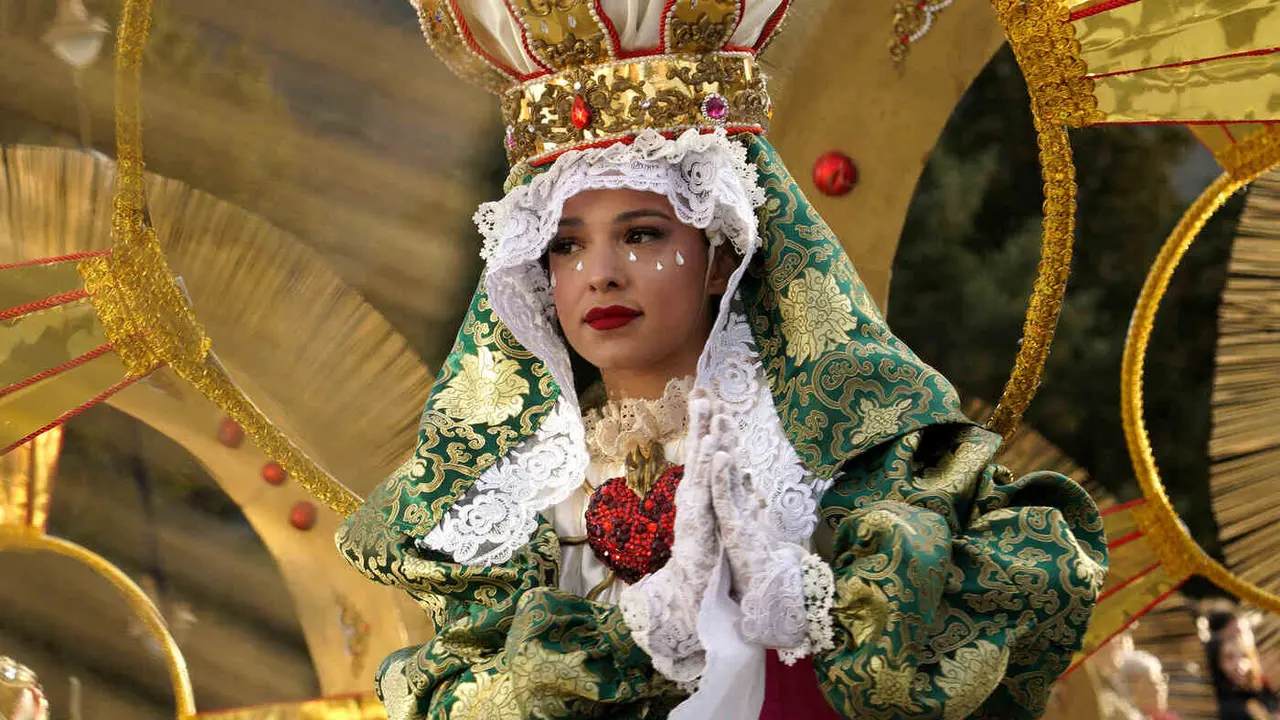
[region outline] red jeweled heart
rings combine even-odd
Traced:
[[[675,490],[683,475],[683,466],[675,466],[666,470],[643,498],[637,496],[622,477],[611,479],[596,489],[591,498],[586,513],[587,540],[598,558],[622,580],[630,584],[661,568],[670,558],[674,532]]]

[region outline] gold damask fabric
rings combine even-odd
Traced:
[[[1044,471],[1016,479],[1003,467],[990,463],[1000,438],[978,427],[940,426],[908,433],[849,462],[842,480],[823,498],[823,520],[834,532],[836,648],[814,659],[819,682],[833,706],[848,718],[985,718],[1005,720],[1040,717],[1053,682],[1066,670],[1081,641],[1106,573],[1106,544],[1098,511],[1085,491],[1065,476]]]

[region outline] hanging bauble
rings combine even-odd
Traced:
[[[289,514],[289,522],[294,528],[302,531],[306,531],[312,529],[317,521],[318,513],[316,506],[312,502],[306,501],[299,501],[292,508]]]
[[[235,422],[229,418],[224,418],[220,424],[217,433],[217,438],[220,443],[229,448],[234,449],[240,447],[244,440],[244,430]]]
[[[281,486],[287,479],[287,472],[277,463],[273,461],[263,466],[261,473],[262,479],[269,484],[275,486]]]
[[[820,156],[814,164],[812,173],[814,184],[821,193],[831,196],[841,196],[851,192],[857,181],[857,169],[852,159],[847,155],[838,151],[830,151]]]

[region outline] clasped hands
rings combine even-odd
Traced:
[[[697,637],[697,620],[702,601],[723,549],[728,561],[735,595],[743,614],[739,627],[745,641],[788,651],[806,645],[807,629],[802,562],[808,551],[783,539],[766,520],[764,503],[754,490],[751,477],[737,466],[738,425],[706,391],[697,388],[689,397],[690,423],[684,475],[676,491],[676,512],[672,553],[667,565],[626,590],[633,596],[632,606],[648,607],[643,638],[638,638],[662,672],[678,680],[688,680],[701,670],[703,651]]]

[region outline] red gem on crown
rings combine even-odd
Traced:
[[[684,466],[675,466],[666,470],[643,498],[637,496],[622,477],[611,479],[599,487],[592,495],[586,513],[587,540],[598,558],[622,580],[630,584],[661,568],[670,558],[674,535],[675,491],[683,475]]]
[[[571,110],[571,121],[575,128],[582,130],[586,128],[590,123],[592,114],[584,99],[581,95],[577,95],[574,99]]]

